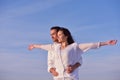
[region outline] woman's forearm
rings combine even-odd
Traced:
[[[117,42],[117,40],[111,40],[104,42],[100,42],[100,46],[111,45],[115,45]]]

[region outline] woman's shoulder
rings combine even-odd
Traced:
[[[74,42],[75,43],[70,44],[70,46],[74,47],[78,46],[78,43]]]
[[[74,45],[78,45],[78,43],[76,42],[72,43],[71,45],[76,46]]]

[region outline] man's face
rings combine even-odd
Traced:
[[[52,29],[51,31],[50,29],[50,34],[53,41],[54,42],[58,42],[57,36],[58,38],[57,34],[57,30],[56,29]]]

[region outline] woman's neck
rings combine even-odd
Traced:
[[[61,45],[61,49],[63,49],[67,47],[68,45],[68,43],[66,42],[62,42]]]

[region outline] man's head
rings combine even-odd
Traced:
[[[51,26],[50,33],[51,37],[53,41],[54,42],[58,42],[58,38],[57,34],[60,28],[59,26],[53,26],[52,28]]]

